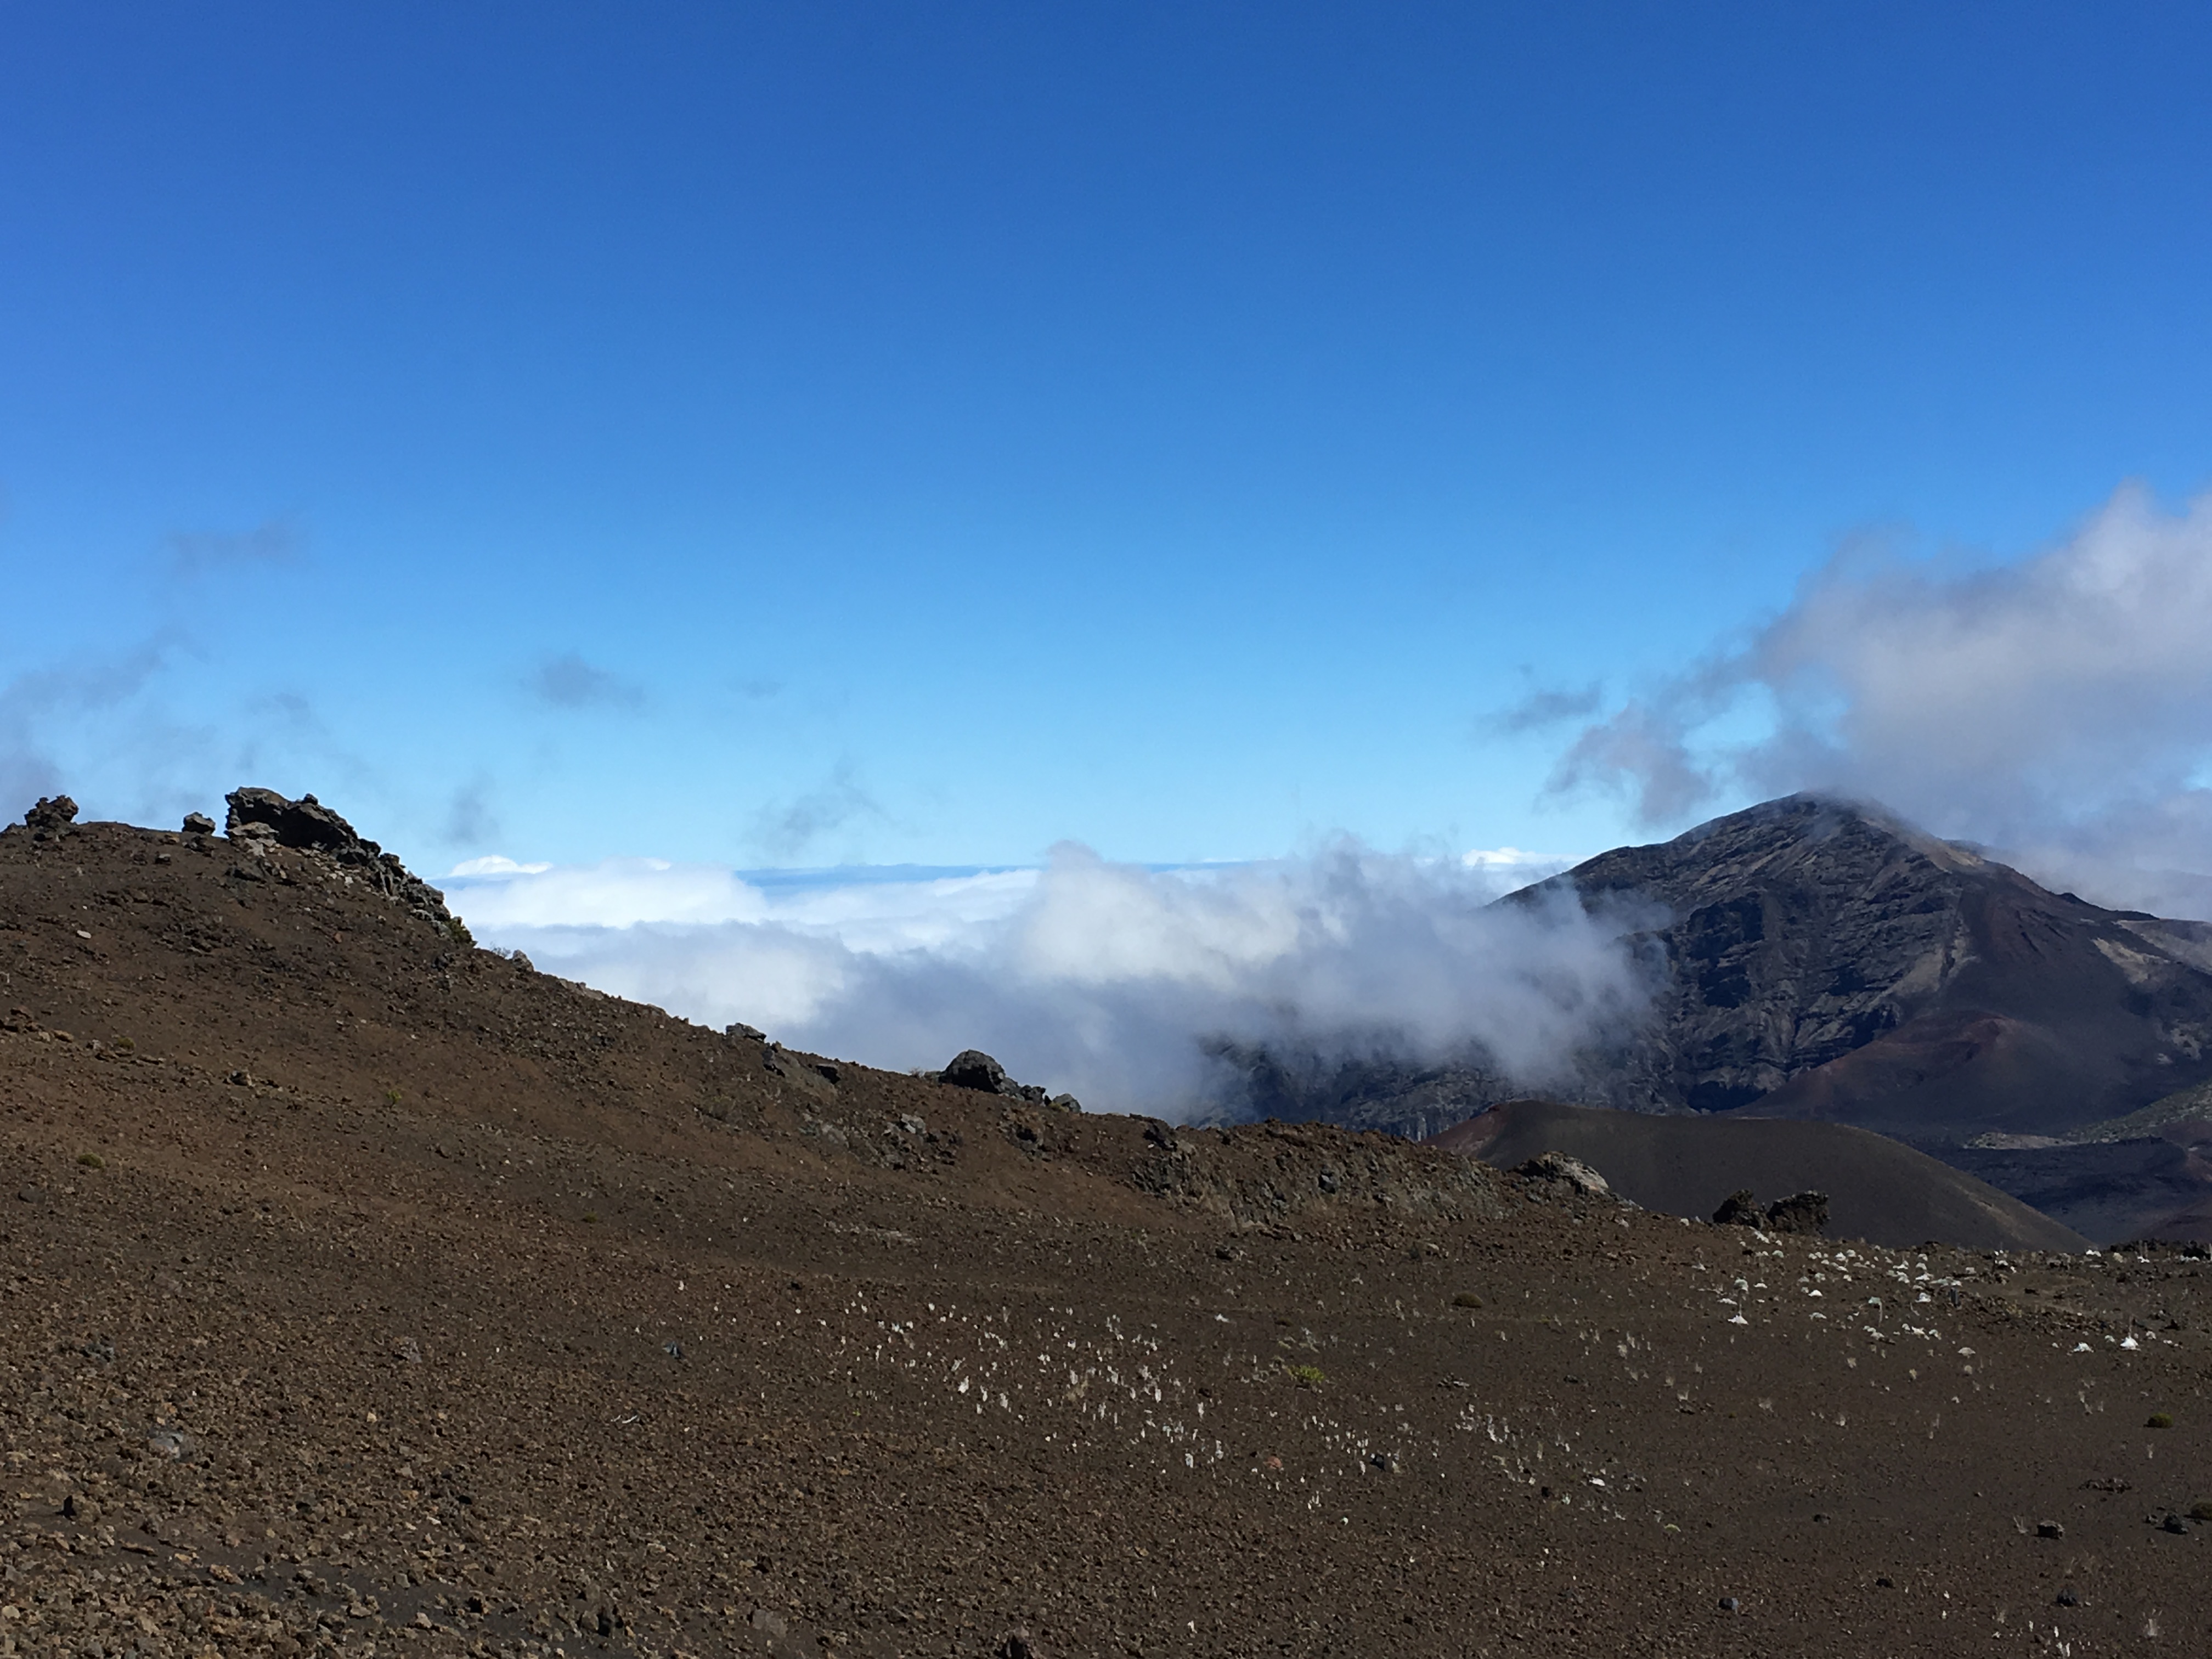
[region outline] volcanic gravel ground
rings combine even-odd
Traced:
[[[1271,1124],[1222,1132],[1057,1112],[706,1032],[473,950],[314,855],[97,824],[47,838],[1,835],[0,1433],[10,1521],[0,1540],[0,1653],[1570,1654],[2191,1653],[2212,1640],[2197,1504],[2212,1499],[2205,1264],[2173,1251],[2072,1258],[1899,1251],[1680,1223],[1376,1136]]]

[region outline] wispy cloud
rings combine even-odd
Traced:
[[[817,848],[837,832],[860,823],[888,821],[888,815],[876,799],[856,782],[851,764],[842,762],[821,785],[789,799],[763,806],[753,814],[744,831],[744,843],[765,860],[775,862],[795,860]]]
[[[570,651],[549,657],[538,665],[525,679],[526,689],[542,704],[568,711],[599,708],[630,711],[641,708],[645,700],[643,690],[632,682],[590,663],[580,653]]]
[[[246,532],[177,532],[166,538],[171,568],[180,576],[191,577],[224,568],[276,565],[295,562],[305,556],[308,540],[304,526],[295,515],[286,514],[272,518]]]
[[[450,845],[478,846],[498,837],[501,823],[489,803],[490,786],[487,780],[477,779],[457,789],[450,799],[441,830],[442,839]]]
[[[21,672],[0,686],[0,813],[16,813],[40,797],[70,787],[56,755],[57,740],[74,726],[111,724],[116,713],[139,702],[179,647],[175,635],[156,634],[116,656]],[[114,732],[115,740],[127,745],[143,745],[149,768],[198,745],[153,709],[142,709],[148,718]]]
[[[2129,487],[2057,545],[2014,565],[1967,569],[1868,549],[1847,551],[1808,579],[1788,609],[1748,637],[1584,727],[1562,757],[1553,787],[1620,789],[1647,823],[1674,823],[1729,794],[1818,788],[1881,800],[1942,835],[1972,837],[2018,857],[2039,873],[2117,902],[2203,908],[2212,894],[2212,495],[2172,514]],[[1723,736],[1749,720],[1757,736]]]
[[[1486,722],[1494,731],[1513,735],[1551,728],[1571,720],[1586,718],[1598,710],[1601,702],[1601,687],[1595,682],[1580,688],[1535,688]]]

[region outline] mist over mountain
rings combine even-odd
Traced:
[[[1747,1110],[1852,1121],[1915,1139],[1961,1141],[1981,1133],[2060,1133],[2119,1115],[2212,1074],[2212,927],[2102,908],[2069,893],[2055,893],[1969,847],[1929,836],[1878,808],[1801,794],[1723,816],[1666,842],[1613,850],[1498,902],[1503,912],[1576,903],[1588,915],[1652,918],[1622,937],[1622,948],[1653,975],[1647,1018],[1612,1027],[1574,1056],[1560,1092],[1585,1103],[1656,1112]],[[1437,1115],[1504,1098],[1512,1067],[1472,1048],[1450,1066],[1411,1066],[1384,1055],[1333,1068],[1275,1058],[1255,1070],[1254,1097],[1334,1107],[1322,1115],[1420,1130]]]
[[[1727,797],[1802,791],[1881,802],[1944,836],[1973,836],[2051,886],[2076,890],[2103,904],[2197,918],[2212,916],[2212,495],[2167,512],[2142,488],[2131,484],[2035,556],[2004,565],[1913,556],[1881,539],[1859,538],[1803,579],[1790,605],[1741,636],[1725,640],[1691,667],[1639,689],[1571,736],[1551,781],[1555,793],[1595,788],[1625,793],[1645,823],[1671,823]],[[1740,719],[1755,710],[1759,734],[1746,741]],[[1571,711],[1530,708],[1556,725]]]

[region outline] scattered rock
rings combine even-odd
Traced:
[[[216,825],[212,818],[204,814],[195,811],[185,815],[181,824],[184,833],[202,836],[211,836],[215,832]]]
[[[2035,1529],[2036,1536],[2042,1539],[2056,1540],[2064,1538],[2065,1529],[2062,1523],[2055,1520],[2043,1520],[2037,1522]]]
[[[958,1054],[940,1073],[922,1074],[943,1084],[980,1092],[995,1094],[1068,1112],[1080,1112],[1080,1103],[1071,1094],[1052,1095],[1042,1085],[1019,1084],[1008,1077],[1002,1065],[992,1056],[979,1050],[969,1049]]]
[[[2191,1530],[2191,1522],[2178,1513],[2169,1512],[2164,1516],[2160,1525],[2162,1530],[2172,1534],[2186,1534]]]
[[[2071,1584],[2061,1586],[2054,1598],[2056,1605],[2069,1607],[2077,1607],[2080,1603],[2080,1595]]]
[[[995,1650],[996,1659],[1043,1659],[1043,1650],[1025,1629],[1016,1629],[1006,1635]]]
[[[1740,1613],[1741,1605],[1738,1598],[1732,1595],[1721,1597],[1717,1605],[1721,1611],[1730,1613]]]

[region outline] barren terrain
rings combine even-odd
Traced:
[[[383,863],[255,840],[87,824],[0,835],[0,1418],[9,1522],[0,1541],[0,1653],[1686,1654],[2191,1653],[2212,1642],[2199,1504],[2212,1500],[2212,1318],[2200,1259],[1905,1251],[1681,1222],[1376,1135],[1276,1124],[1203,1132],[1050,1108],[794,1054],[605,998],[477,949]]]

